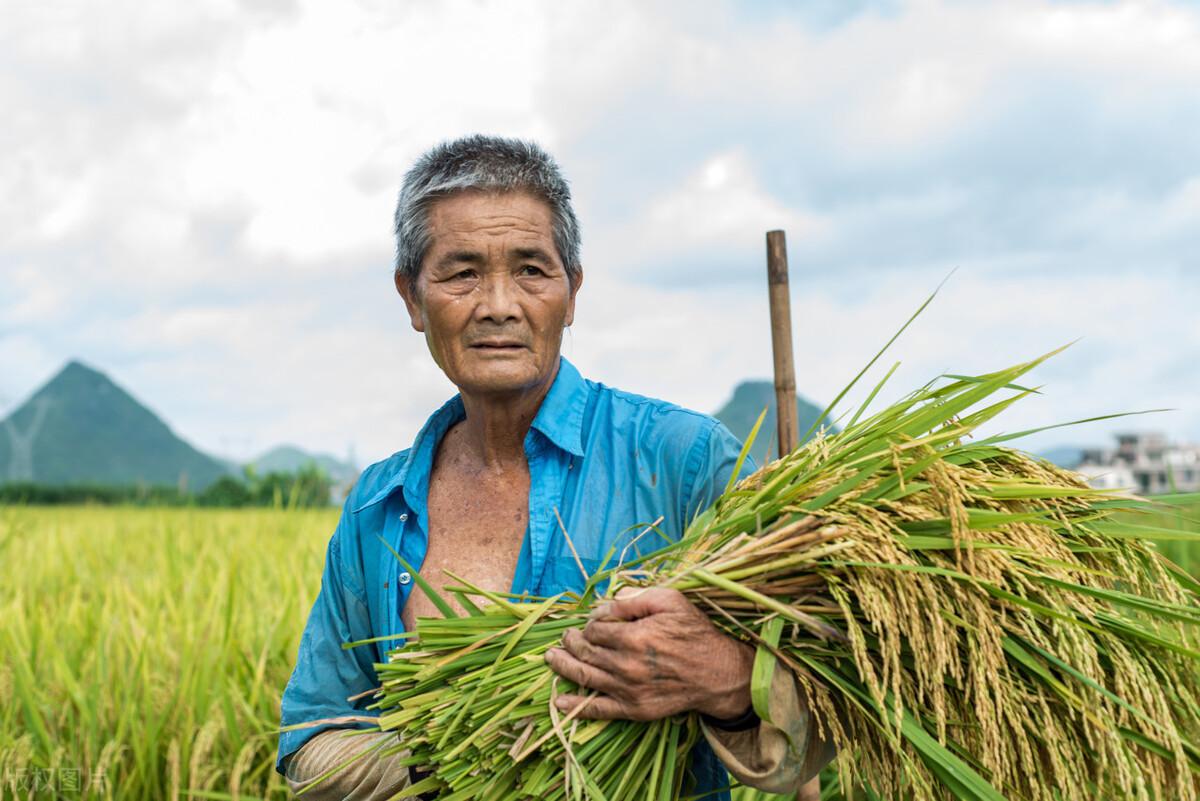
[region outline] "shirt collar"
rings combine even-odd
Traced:
[[[589,390],[587,382],[567,359],[560,356],[558,371],[550,389],[541,404],[531,426],[559,448],[577,457],[583,457],[583,425]],[[436,446],[451,426],[466,418],[461,395],[455,395],[433,414],[418,433],[405,459],[394,474],[365,502],[355,508],[356,512],[381,501],[403,486],[408,496],[425,498]]]
[[[583,457],[583,425],[589,390],[587,384],[578,371],[566,358],[560,357],[558,372],[531,425],[559,448],[577,457]]]

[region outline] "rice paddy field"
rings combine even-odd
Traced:
[[[0,509],[0,775],[4,798],[173,799],[194,798],[286,798],[289,794],[273,768],[280,697],[290,673],[307,613],[319,586],[325,546],[336,522],[337,510],[216,510],[58,507]]]
[[[283,799],[289,795],[273,768],[280,696],[288,678],[309,607],[318,589],[325,546],[336,522],[337,510],[235,510],[0,507],[0,796],[4,799]],[[1163,549],[1195,575],[1200,573],[1200,554],[1181,543],[1168,543]],[[1166,514],[1148,524],[1183,528],[1184,520]],[[742,801],[779,798],[741,789],[734,796]],[[1200,518],[1200,505],[1182,511],[1187,518]]]

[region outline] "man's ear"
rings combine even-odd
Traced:
[[[422,311],[415,288],[415,282],[411,282],[408,278],[397,271],[394,275],[394,282],[397,291],[403,299],[407,310],[410,316],[411,325],[415,331],[424,332],[424,323]]]
[[[564,327],[568,327],[572,324],[574,315],[576,294],[583,284],[583,270],[581,265],[578,271],[571,283],[570,295],[568,303],[567,311],[564,323]]]

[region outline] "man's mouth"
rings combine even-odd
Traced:
[[[524,348],[523,344],[515,341],[499,340],[491,340],[473,343],[470,347],[475,349],[496,351],[515,350]]]

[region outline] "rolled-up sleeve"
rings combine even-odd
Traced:
[[[303,792],[307,801],[380,801],[391,798],[397,793],[410,785],[409,769],[395,756],[381,757],[379,753],[396,742],[396,733],[351,732],[329,730],[314,736],[289,760],[287,767],[287,784],[294,793]],[[323,778],[334,766],[341,768],[334,775]]]
[[[324,723],[280,733],[276,770],[284,775],[286,760],[317,733],[332,728],[352,728],[368,726],[370,722],[355,722],[351,717],[377,717],[377,712],[363,709],[371,700],[369,695],[350,702],[351,696],[358,696],[377,687],[378,681],[374,666],[374,649],[368,645],[343,650],[342,643],[367,639],[372,636],[360,561],[348,557],[347,551],[352,552],[352,515],[349,502],[329,543],[320,590],[311,610],[302,637],[294,670],[283,694],[281,705],[281,727],[319,720]]]
[[[795,677],[789,670],[779,667],[774,674],[768,703],[773,723],[762,722],[755,728],[743,731],[727,731],[702,723],[703,733],[710,746],[729,772],[741,783],[767,792],[781,794],[792,793],[820,771],[836,754],[831,739],[822,737],[799,692]]]

